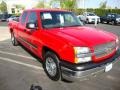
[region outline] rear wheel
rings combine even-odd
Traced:
[[[107,21],[107,24],[109,24],[109,21]]]
[[[19,43],[15,37],[13,31],[11,34],[11,41],[13,45],[13,46],[17,46]]]
[[[61,75],[60,67],[59,64],[59,60],[56,54],[52,52],[49,51],[45,54],[44,59],[45,57],[44,65],[44,69],[49,78],[55,81],[58,81],[60,79]]]

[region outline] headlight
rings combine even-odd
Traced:
[[[119,46],[119,38],[117,36],[116,43],[117,45],[116,50],[118,50]]]
[[[116,42],[118,45],[119,43],[119,39],[117,37]]]
[[[92,60],[90,50],[88,47],[74,47],[75,57],[75,63],[83,63],[88,62]]]
[[[116,18],[116,21],[119,21],[119,18]]]

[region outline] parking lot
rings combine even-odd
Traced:
[[[112,71],[105,73],[89,80],[83,81],[79,81],[71,83],[70,82],[60,81],[56,82],[49,79],[46,75],[44,71],[41,63],[40,63],[38,58],[37,58],[24,48],[25,47],[19,46],[15,46],[17,47],[12,46],[11,42],[10,41],[10,34],[7,26],[7,23],[3,22],[5,23],[0,22],[0,90],[30,90],[31,85],[37,85],[41,87],[42,89],[43,90],[120,90],[120,63],[119,59],[118,61],[114,66],[112,70]],[[115,25],[100,24],[96,27],[102,29],[103,29],[109,32],[111,32],[120,36],[120,25],[114,26]],[[88,25],[85,26],[87,26],[94,27],[93,23]]]

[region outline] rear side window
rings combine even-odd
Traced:
[[[21,23],[23,26],[25,23],[28,12],[24,12],[21,18],[20,24]]]

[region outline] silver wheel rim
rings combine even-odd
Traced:
[[[114,21],[112,21],[112,25],[114,25]]]
[[[14,35],[12,33],[11,38],[12,43],[14,43]]]
[[[46,60],[46,69],[49,75],[54,76],[56,75],[57,70],[56,66],[57,67],[54,61],[51,57],[48,57]]]

